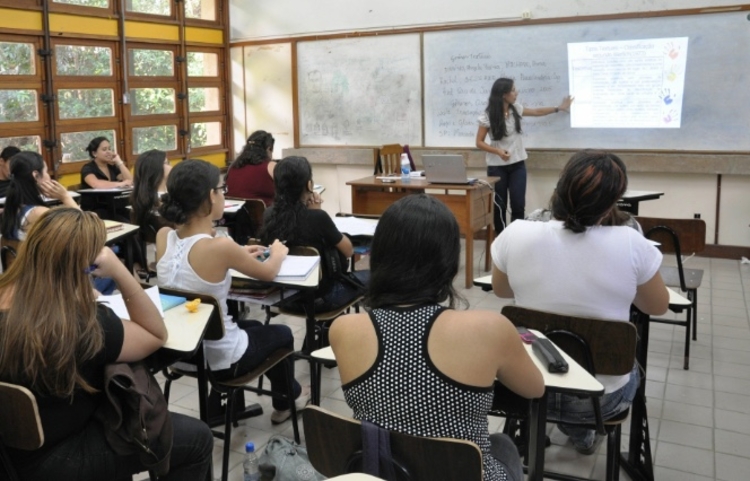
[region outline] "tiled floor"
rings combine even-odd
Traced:
[[[690,371],[682,370],[684,329],[662,324],[652,324],[647,383],[647,397],[656,479],[660,481],[713,480],[750,480],[750,325],[747,318],[750,305],[750,266],[735,261],[694,257],[688,261],[688,267],[705,269],[702,286],[699,291],[698,341],[691,343]],[[551,446],[546,451],[546,468],[594,479],[605,479],[605,446],[601,445],[596,455],[582,456],[574,451],[564,435],[550,425]],[[292,438],[291,422],[272,427],[268,414],[244,422],[232,433],[229,480],[242,480],[243,443],[250,439],[262,448],[272,434],[280,433]],[[344,402],[337,369],[323,369],[322,407],[350,416],[352,412]],[[189,380],[174,383],[170,404],[171,410],[198,417],[196,384]],[[477,288],[463,289],[463,265],[455,283],[472,308],[500,310],[507,302]],[[293,329],[298,349],[305,334],[302,319],[277,317],[274,322],[287,324]],[[214,451],[214,478],[220,477],[222,440],[216,440]],[[297,379],[304,384],[309,384],[308,364],[299,360],[296,364]],[[484,243],[476,242],[475,276],[480,276]],[[259,398],[247,393],[248,402],[256,400],[270,413],[270,398]],[[490,432],[502,429],[503,420],[496,418],[489,418]],[[623,436],[623,446],[628,446],[627,424]],[[250,317],[262,318],[258,310],[251,310]],[[621,479],[629,479],[623,471]]]

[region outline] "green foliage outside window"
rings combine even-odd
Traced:
[[[85,149],[93,138],[101,136],[106,137],[110,142],[112,148],[116,150],[114,146],[117,145],[114,130],[100,130],[98,131],[90,131],[63,133],[61,135],[61,148],[62,158],[64,162],[89,161],[90,157],[88,153]]]
[[[175,113],[175,93],[174,89],[168,88],[144,88],[140,89],[131,89],[131,109],[133,115],[144,115],[167,114]]]
[[[114,117],[114,112],[113,91],[110,89],[60,89],[58,92],[59,114],[61,119],[87,118],[95,117]]]
[[[112,76],[112,52],[110,48],[93,46],[65,45],[57,45],[55,49],[55,58],[58,75],[73,76]]]
[[[5,147],[12,146],[18,147],[21,151],[32,151],[40,153],[41,139],[39,136],[20,136],[18,137],[12,137],[0,138],[0,150],[4,149]]]
[[[127,0],[126,4],[126,8],[128,11],[156,15],[170,15],[170,0]]]
[[[218,75],[218,55],[214,53],[196,52],[188,52],[187,57],[187,68],[189,77],[210,77],[208,76],[214,77]]]
[[[129,72],[131,76],[165,76],[170,77],[174,76],[174,66],[173,55],[171,51],[147,49],[129,49]]]
[[[105,8],[109,8],[109,0],[53,0],[54,3],[57,3],[75,5],[92,7]]]
[[[0,75],[35,75],[35,69],[34,56],[33,49],[33,45],[28,43],[4,42],[0,42]]]
[[[138,154],[151,149],[156,149],[166,151],[171,151],[176,150],[177,146],[176,141],[176,127],[173,125],[164,125],[155,127],[133,128],[133,153]]]
[[[37,105],[36,90],[0,90],[0,122],[23,122],[36,121],[39,119]]]

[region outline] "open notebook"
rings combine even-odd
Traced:
[[[301,281],[306,280],[314,269],[320,262],[320,257],[316,256],[301,256],[289,255],[284,259],[279,272],[275,280],[282,281]]]

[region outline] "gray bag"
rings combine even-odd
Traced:
[[[328,479],[315,470],[309,461],[306,448],[302,446],[295,445],[292,441],[281,435],[274,435],[269,440],[264,452],[259,460],[259,468],[261,475],[261,481],[318,481]]]

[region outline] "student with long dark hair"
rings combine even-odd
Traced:
[[[0,197],[5,197],[10,181],[10,174],[9,170],[10,166],[10,159],[16,154],[20,152],[20,149],[14,146],[7,146],[0,153]]]
[[[275,140],[271,134],[262,130],[257,130],[250,135],[241,153],[229,167],[226,178],[228,189],[227,196],[263,200],[266,206],[270,206],[274,199],[274,171],[276,164],[272,159]]]
[[[116,362],[135,362],[143,359],[161,347],[167,339],[167,331],[159,312],[138,283],[109,248],[105,247],[106,232],[103,222],[94,214],[71,208],[59,207],[46,212],[34,223],[19,251],[17,259],[0,279],[0,381],[23,385],[35,394],[44,434],[44,446],[34,451],[10,450],[10,457],[22,480],[74,479],[79,480],[121,479],[145,470],[136,453],[128,456],[118,455],[107,442],[103,426],[93,415],[107,401],[103,392],[105,365]],[[171,413],[174,440],[170,457],[170,472],[159,479],[203,481],[209,478],[213,440],[210,429],[198,419]],[[122,321],[107,307],[96,303],[89,275],[93,266],[95,274],[114,279],[123,295],[130,320]]]
[[[550,222],[516,221],[497,237],[492,246],[493,269],[492,274],[493,291],[500,297],[513,298],[518,306],[566,315],[590,317],[628,322],[631,303],[647,314],[660,315],[668,309],[668,293],[659,272],[662,254],[635,229],[620,225],[612,225],[617,201],[627,189],[627,175],[624,163],[615,154],[594,150],[584,150],[573,155],[563,170],[550,202],[553,218]],[[574,425],[595,420],[591,403],[586,399],[558,394],[549,400],[549,418],[561,421],[560,427],[581,454],[593,454],[600,440],[594,432]],[[596,376],[606,389],[601,404],[603,419],[615,416],[630,406],[639,382],[639,374],[637,364],[631,374],[622,376]]]
[[[44,201],[43,196],[60,201],[63,205],[77,209],[78,206],[68,191],[58,182],[50,178],[47,167],[39,153],[27,151],[14,154],[10,167],[10,182],[6,197],[5,207],[2,218],[2,227],[0,231],[3,237],[12,240],[23,241],[29,229],[43,213],[49,210]]]
[[[154,242],[155,233],[162,227],[169,224],[158,214],[158,207],[160,203],[159,194],[166,192],[166,183],[171,167],[165,152],[158,150],[150,150],[141,154],[137,159],[134,174],[133,190],[131,194],[131,221],[140,227],[141,231],[146,233],[146,239],[150,242]],[[154,236],[150,236],[153,231]]]
[[[321,209],[322,199],[313,190],[312,168],[305,157],[288,157],[280,160],[275,170],[275,200],[273,206],[265,211],[264,223],[259,235],[264,244],[275,239],[285,240],[288,246],[310,246],[316,248],[322,256],[336,256],[340,266],[347,265],[348,259],[354,254],[351,240],[340,232],[327,212]],[[335,277],[334,273],[328,272],[328,262],[322,262],[323,278],[319,286],[315,308],[317,312],[330,311],[348,303],[362,294],[360,289]],[[367,283],[368,271],[358,271],[357,275],[362,282]],[[288,308],[302,310],[302,305],[289,305]]]
[[[173,168],[167,180],[167,194],[163,196],[159,211],[167,221],[175,224],[176,228],[164,227],[157,233],[156,252],[158,283],[162,286],[199,292],[212,295],[220,302],[224,316],[225,336],[219,340],[205,342],[207,360],[217,379],[232,379],[251,371],[267,359],[268,355],[282,347],[293,348],[294,341],[290,327],[279,324],[266,325],[257,321],[236,320],[227,314],[227,298],[231,282],[230,268],[259,280],[269,281],[275,278],[288,251],[287,247],[276,239],[269,243],[270,256],[263,262],[258,257],[266,247],[260,246],[239,246],[231,238],[213,236],[213,222],[222,218],[226,185],[222,182],[219,168],[209,163],[198,159],[183,161]],[[286,393],[285,366],[282,362],[266,373],[273,392]],[[292,417],[287,400],[274,398],[271,420],[275,425]],[[303,389],[295,380],[294,385],[298,409],[302,409],[310,399],[309,388]]]
[[[458,297],[453,285],[460,263],[460,233],[456,219],[443,203],[425,194],[415,194],[398,200],[385,211],[377,226],[370,255],[371,277],[367,298],[369,312],[342,316],[330,328],[330,340],[338,365],[345,398],[357,419],[369,421],[383,428],[417,436],[464,439],[476,443],[482,451],[485,481],[523,481],[524,477],[518,452],[512,441],[501,433],[489,435],[487,414],[493,400],[493,387],[496,379],[518,394],[528,398],[541,396],[544,391],[543,378],[524,348],[516,330],[507,318],[496,312],[479,310],[455,310]]]
[[[499,78],[493,84],[486,109],[479,117],[479,125],[476,137],[476,147],[486,152],[487,175],[501,178],[495,185],[495,194],[494,225],[496,236],[505,228],[506,211],[508,206],[508,193],[510,193],[511,221],[524,219],[526,186],[526,168],[525,161],[528,156],[523,144],[521,122],[522,116],[543,116],[569,110],[573,100],[572,96],[565,96],[558,107],[526,108],[516,100],[518,96],[513,79]],[[490,143],[485,140],[489,133]]]

